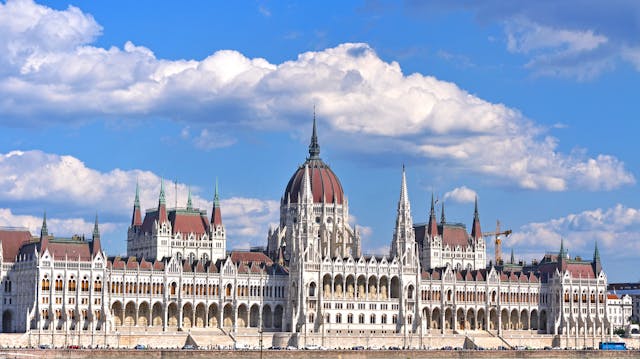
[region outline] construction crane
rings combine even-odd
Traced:
[[[496,232],[490,232],[482,233],[483,237],[488,237],[495,236],[495,264],[498,265],[502,262],[502,257],[501,244],[502,240],[499,236],[503,235],[507,238],[513,231],[509,229],[502,232],[500,226],[500,222],[501,221],[497,220],[496,228]]]

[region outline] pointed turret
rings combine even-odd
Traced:
[[[595,243],[594,255],[593,258],[593,262],[594,272],[596,276],[602,271],[602,267],[600,257],[597,241]]]
[[[438,229],[435,211],[435,207],[434,196],[432,192],[431,199],[431,204],[429,217],[428,228],[428,233],[430,236],[434,236],[438,235]]]
[[[190,186],[188,189],[188,196],[187,205],[187,210],[189,210],[189,211],[193,209],[192,202]]]
[[[565,238],[561,237],[561,241],[559,253],[559,258],[566,258],[566,252],[564,248],[564,239]]]
[[[220,204],[218,188],[218,182],[216,178],[215,190],[214,195],[212,212],[211,221],[212,227],[221,226],[222,226],[222,220]]]
[[[318,143],[317,132],[316,123],[315,108],[314,106],[313,122],[313,126],[312,135],[309,147],[309,151],[310,159],[319,159],[320,147]]]
[[[308,164],[305,163],[304,167],[304,171],[302,181],[302,187],[300,191],[299,200],[303,203],[313,203],[313,195],[311,185],[311,181],[309,173],[309,169]]]
[[[90,243],[90,247],[92,255],[94,255],[99,252],[101,251],[101,247],[100,234],[98,222],[98,214],[96,213],[94,225],[92,242]]]
[[[565,238],[561,237],[561,242],[560,249],[558,257],[558,261],[559,267],[560,272],[564,272],[566,268],[567,253],[564,247],[564,239]]]
[[[98,219],[98,214],[96,213],[94,224],[93,232],[92,237],[94,240],[98,238],[100,238],[99,224]]]
[[[161,185],[159,198],[158,213],[159,213],[158,220],[159,223],[167,222],[168,220],[166,205],[166,201],[164,187],[164,181],[165,180],[161,179]]]
[[[211,218],[210,229],[211,233],[212,247],[211,257],[214,262],[217,259],[224,259],[226,256],[226,232],[222,220],[220,200],[219,198],[218,183],[217,179],[216,179]]]
[[[445,213],[445,204],[443,200],[441,207],[441,217],[440,222],[443,226],[446,222]]]
[[[411,212],[406,181],[405,168],[403,164],[402,170],[401,187],[397,210],[396,224],[391,251],[391,257],[401,256],[405,253],[409,256],[414,253],[415,237],[413,229],[413,222],[411,216]]]
[[[474,219],[473,217],[472,231],[471,234],[472,238],[477,239],[482,237],[482,234],[480,224],[478,209],[478,205],[477,196],[475,198]]]
[[[131,226],[141,226],[142,224],[142,220],[140,207],[139,192],[139,185],[137,181],[136,184],[136,192],[134,202],[134,206],[133,210]]]
[[[510,262],[511,264],[515,264],[515,260],[514,251],[512,247],[511,251]]]
[[[46,211],[45,211],[43,216],[43,220],[42,224],[40,237],[41,239],[47,236],[48,236],[48,230],[46,220]]]

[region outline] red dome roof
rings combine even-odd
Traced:
[[[311,188],[313,195],[313,199],[315,203],[323,203],[323,193],[325,202],[330,203],[335,202],[339,204],[343,204],[344,194],[342,186],[339,180],[332,170],[320,158],[313,158],[307,160],[303,165],[298,168],[289,181],[284,194],[284,202],[290,196],[291,202],[294,203],[298,201],[298,196],[302,188],[302,180],[304,173],[304,165],[306,164],[309,169]]]

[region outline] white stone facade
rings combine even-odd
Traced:
[[[433,209],[423,231],[413,222],[405,174],[403,169],[394,231],[389,255],[363,256],[359,232],[349,224],[348,201],[337,178],[319,158],[319,146],[312,140],[309,159],[297,171],[281,201],[280,225],[269,232],[267,252],[226,252],[226,237],[216,192],[211,218],[198,209],[167,209],[161,192],[158,208],[146,212],[144,221],[137,198],[127,240],[128,257],[108,257],[100,246],[97,220],[92,242],[83,238],[55,239],[44,232],[35,239],[27,233],[16,248],[11,230],[0,231],[3,287],[1,305],[3,332],[51,332],[110,333],[135,328],[151,332],[172,332],[198,328],[234,332],[262,330],[303,334],[396,335],[426,336],[485,330],[500,336],[511,332],[553,334],[573,340],[612,332],[618,304],[607,300],[607,278],[601,268],[597,247],[592,261],[569,259],[562,245],[559,254],[547,254],[538,264],[487,266],[486,246],[481,234],[477,203],[471,233],[462,226],[435,220]]]

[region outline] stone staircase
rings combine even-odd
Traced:
[[[472,349],[480,348],[489,349],[496,349],[500,347],[511,349],[512,347],[509,343],[499,336],[495,334],[488,331],[467,331],[466,334],[465,344],[465,348]]]

